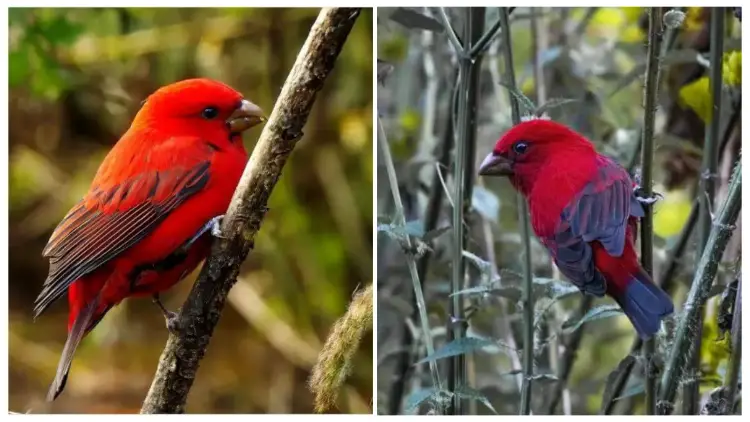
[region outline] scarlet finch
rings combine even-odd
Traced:
[[[561,124],[543,119],[533,119],[516,125],[502,136],[480,167],[479,174],[508,176],[512,184],[528,201],[533,230],[549,251],[560,271],[585,293],[601,297],[606,293],[614,298],[631,321],[641,338],[649,338],[659,330],[662,318],[673,312],[673,305],[669,296],[655,285],[640,265],[634,247],[637,222],[644,212],[640,202],[652,200],[635,196],[635,184],[625,169],[612,160],[596,152],[593,146],[585,137]]]
[[[247,153],[242,143],[241,132],[263,121],[261,109],[224,84],[206,79],[189,79],[160,88],[145,101],[129,128],[108,154],[99,168],[88,192],[68,213],[54,231],[43,253],[50,261],[49,274],[35,303],[35,319],[67,291],[69,303],[68,335],[54,380],[48,392],[48,400],[54,400],[64,389],[74,353],[82,338],[96,326],[109,309],[130,296],[152,296],[159,306],[158,293],[171,287],[194,269],[208,254],[211,240],[208,231],[217,232],[219,218],[226,210],[246,164]],[[163,309],[167,318],[175,316]]]

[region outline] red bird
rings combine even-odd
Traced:
[[[245,167],[248,157],[240,133],[264,120],[261,109],[224,84],[206,79],[189,79],[160,88],[145,101],[128,130],[119,140],[101,164],[87,193],[68,213],[54,231],[42,254],[50,260],[49,274],[35,303],[35,319],[67,291],[69,302],[68,337],[47,400],[53,401],[64,389],[74,353],[82,338],[91,331],[110,309],[127,297],[152,297],[164,313],[170,328],[174,329],[175,315],[163,308],[157,294],[171,287],[196,268],[210,251],[211,233],[218,235],[219,220],[226,210]]]
[[[657,286],[640,266],[634,246],[638,218],[645,214],[640,202],[652,203],[654,198],[641,198],[635,194],[635,184],[625,169],[611,159],[597,153],[592,145],[585,137],[563,125],[546,119],[533,119],[521,123],[510,129],[497,143],[480,167],[479,174],[508,176],[512,184],[528,201],[533,231],[549,251],[560,271],[585,293],[600,297],[606,293],[614,298],[629,318],[641,338],[651,338],[659,329],[663,318],[673,312],[673,305],[669,296]]]

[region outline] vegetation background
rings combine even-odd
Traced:
[[[378,148],[378,358],[377,410],[380,414],[441,412],[455,397],[464,398],[464,413],[537,414],[645,413],[643,364],[639,348],[633,349],[634,329],[609,298],[584,300],[575,287],[561,280],[541,244],[532,236],[530,257],[534,283],[534,328],[530,404],[525,410],[521,393],[523,333],[527,327],[522,314],[523,235],[518,223],[518,198],[507,181],[499,178],[476,178],[476,168],[502,134],[512,125],[509,85],[499,8],[478,8],[378,8],[378,110],[396,174],[396,186],[388,181],[389,158]],[[690,209],[703,190],[697,189],[708,123],[715,103],[709,89],[709,56],[712,37],[723,40],[723,86],[720,92],[718,162],[714,216],[723,200],[741,146],[741,9],[724,9],[724,30],[711,35],[711,8],[683,8],[684,18],[673,31],[664,26],[661,73],[655,117],[654,190],[664,196],[654,209],[654,277],[673,295],[676,311],[657,340],[656,367],[663,370],[697,265],[699,236]],[[538,105],[556,99],[577,100],[549,110],[549,115],[586,135],[600,150],[632,169],[639,163],[644,117],[644,75],[646,70],[648,17],[646,8],[513,8],[509,22],[515,84]],[[683,403],[674,413],[699,413],[718,388],[729,380],[730,337],[726,332],[740,272],[740,228],[735,228],[705,310],[698,359],[681,378]],[[468,21],[478,40],[495,31],[485,51],[467,61],[470,71],[456,78],[463,63],[445,25],[447,19],[461,43],[466,46]],[[450,334],[461,321],[452,320],[451,303],[456,296],[467,320],[466,337],[451,341]],[[453,207],[467,203],[463,224],[468,237],[463,248],[455,235]],[[452,366],[462,356],[466,361],[466,388],[451,390]],[[468,276],[456,288],[451,284],[456,253],[466,264]],[[415,304],[414,281],[425,296],[427,331]],[[457,173],[467,179],[462,198],[453,198]],[[627,382],[616,389],[614,378],[625,374],[622,364],[633,369]],[[443,388],[437,387],[430,363],[436,361]],[[476,112],[460,103],[476,95]],[[698,382],[699,394],[687,400],[688,388]],[[468,114],[468,128],[476,128],[476,139],[462,131]],[[458,162],[460,142],[469,161]],[[393,187],[399,187],[399,201],[392,198]],[[686,247],[677,246],[685,233]]]
[[[111,311],[78,350],[65,393],[49,408],[42,403],[54,374],[66,334],[67,304],[61,301],[35,322],[31,318],[32,304],[48,271],[41,252],[56,224],[87,189],[101,159],[126,129],[142,101],[159,86],[190,77],[210,77],[227,83],[269,112],[319,10],[315,9],[164,9],[24,9],[9,9],[10,142],[9,405],[16,412],[132,413],[140,409],[168,335],[161,314],[149,300],[128,300]],[[334,321],[343,315],[354,292],[372,282],[372,9],[363,10],[311,114],[305,132],[271,198],[269,212],[215,334],[188,399],[188,413],[312,413],[314,402],[306,384],[318,353]],[[357,355],[338,407],[342,412],[369,413],[372,394],[372,338],[366,338]],[[163,297],[168,308],[180,307],[197,272]],[[250,151],[261,129],[253,129],[243,137]]]

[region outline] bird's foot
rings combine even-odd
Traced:
[[[657,192],[652,192],[650,196],[646,194],[643,190],[641,186],[636,185],[633,190],[637,201],[643,204],[647,205],[651,205],[662,199],[663,199],[663,195]]]
[[[212,237],[213,236],[217,238],[222,238],[224,237],[221,231],[221,223],[223,219],[224,215],[220,215],[211,219],[206,225],[210,225]]]
[[[187,252],[193,244],[196,241],[203,235],[210,230],[212,236],[219,238],[223,238],[223,236],[220,228],[222,219],[223,219],[224,215],[220,215],[211,219],[194,235],[186,242],[181,247],[184,252]]]
[[[167,310],[160,300],[159,295],[157,294],[153,296],[153,301],[160,309],[165,317],[166,325],[167,330],[173,335],[177,335],[180,331],[179,315],[175,312]]]

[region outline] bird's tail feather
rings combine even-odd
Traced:
[[[65,387],[73,357],[78,346],[88,330],[93,319],[99,300],[98,296],[88,304],[80,311],[75,320],[68,333],[68,337],[64,346],[55,377],[49,389],[47,397],[47,401],[53,401],[61,394]]]
[[[671,299],[669,295],[651,281],[647,274],[641,272],[633,277],[626,285],[627,286],[617,300],[625,313],[631,321],[639,335],[643,339],[647,339],[652,337],[660,328],[662,319],[670,314],[675,310]]]

